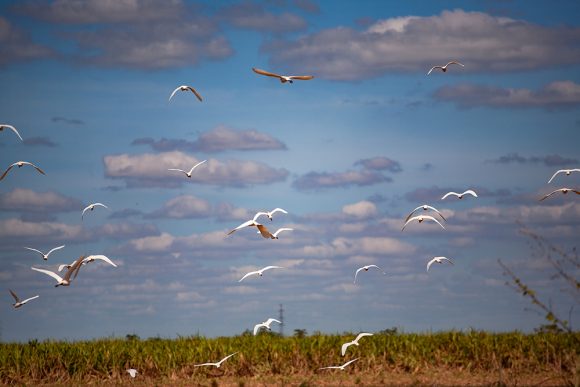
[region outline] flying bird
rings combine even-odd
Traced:
[[[434,263],[442,264],[445,262],[447,262],[453,265],[453,262],[449,259],[445,257],[434,257],[434,258],[430,260],[427,264],[426,271],[429,271],[430,266]]]
[[[345,370],[345,367],[354,362],[359,359],[357,358],[354,359],[347,362],[341,366],[331,366],[319,368],[322,369],[338,369]]]
[[[580,172],[580,169],[576,168],[577,169],[562,169],[555,172],[548,182],[548,185],[558,174],[562,173],[565,173],[567,177],[568,176],[571,175],[572,172]]]
[[[415,216],[406,221],[402,229],[402,232],[408,224],[415,220],[416,220],[420,223],[421,223],[425,220],[430,220],[435,222],[440,225],[444,230],[445,228],[438,220],[431,216],[426,215],[426,216],[421,215],[419,216]]]
[[[454,196],[459,197],[457,198],[462,199],[464,195],[470,194],[471,195],[475,197],[479,197],[478,196],[473,190],[466,190],[465,192],[461,193],[457,193],[452,191],[445,194],[441,199],[442,200],[443,200],[449,196],[453,195]]]
[[[191,91],[197,98],[200,102],[202,101],[202,97],[201,96],[193,87],[186,85],[182,85],[178,87],[170,94],[169,101],[170,101],[177,91]]]
[[[135,378],[137,373],[139,372],[135,369],[127,369],[126,371],[129,373],[132,378]]]
[[[174,171],[179,171],[183,173],[189,178],[191,178],[193,170],[200,165],[206,162],[208,160],[204,160],[196,164],[188,171],[182,170],[183,169],[171,168],[167,170]]]
[[[578,190],[573,189],[569,188],[559,188],[561,189],[557,189],[546,195],[540,199],[538,200],[541,201],[542,201],[554,194],[558,192],[563,192],[561,193],[566,194],[570,191],[580,195],[580,191]]]
[[[0,176],[0,180],[4,179],[4,178],[7,174],[14,166],[18,166],[20,168],[25,165],[29,165],[33,167],[40,173],[44,175],[46,175],[46,173],[41,169],[37,166],[32,163],[25,161],[18,161],[9,166],[4,173]]]
[[[45,254],[42,252],[36,249],[28,247],[24,247],[24,248],[29,250],[34,251],[40,254],[44,260],[48,260],[49,255],[53,252],[57,250],[59,250],[65,247],[65,245],[61,245],[63,246],[59,246],[52,249],[47,253]]]
[[[21,136],[15,127],[11,125],[5,124],[0,124],[0,131],[3,131],[5,128],[10,129],[18,136],[21,141],[23,141],[23,140]]]
[[[446,218],[442,215],[440,211],[439,211],[435,208],[429,205],[425,204],[420,206],[419,206],[416,208],[410,213],[409,214],[405,220],[406,221],[408,221],[410,218],[417,210],[422,209],[425,211],[430,210],[435,211],[445,222],[446,220]]]
[[[103,255],[90,255],[83,259],[82,265],[86,265],[86,264],[94,262],[96,260],[101,260],[115,267],[119,267],[107,257]],[[71,267],[74,263],[74,262],[71,264],[63,264],[59,265],[58,270],[60,273],[63,269],[67,268],[67,269]]]
[[[293,83],[293,80],[310,80],[314,78],[314,77],[309,75],[303,76],[305,75],[299,76],[293,76],[281,75],[273,73],[263,70],[255,68],[252,68],[253,71],[258,74],[277,78],[282,82],[280,83],[287,83],[285,82]]]
[[[62,278],[57,274],[51,271],[37,268],[31,267],[31,269],[45,274],[50,276],[55,279],[58,283],[54,287],[63,286],[69,286],[72,280],[70,278],[73,273],[76,279],[76,272],[78,272],[85,257],[81,255],[68,270]]]
[[[387,275],[386,274],[383,269],[382,269],[376,265],[372,264],[370,265],[368,265],[358,268],[355,273],[354,282],[352,283],[356,283],[357,276],[360,271],[365,270],[363,271],[368,271],[370,267],[375,268],[383,272],[384,275]]]
[[[435,69],[440,69],[444,72],[448,71],[447,70],[447,66],[451,65],[452,64],[461,65],[459,66],[465,67],[464,65],[456,61],[451,61],[446,64],[447,65],[441,66],[437,65],[432,67],[427,74],[428,75]]]
[[[234,355],[238,353],[239,352],[235,352],[235,353],[229,355],[219,361],[220,362],[215,363],[211,363],[211,362],[199,364],[194,365],[195,367],[204,366],[214,366],[218,368],[220,367],[223,362]]]
[[[85,212],[91,210],[89,211],[93,211],[96,206],[100,206],[108,209],[109,208],[105,205],[101,203],[94,203],[89,205],[83,209],[81,218],[83,219],[84,217]]]
[[[359,333],[356,338],[352,341],[346,343],[342,345],[341,349],[341,353],[343,357],[344,356],[347,348],[352,345],[356,345],[357,346],[359,345],[358,341],[363,337],[368,336],[373,336],[373,334],[371,333]]]
[[[281,208],[275,208],[275,209],[269,212],[260,212],[256,213],[253,219],[256,220],[257,220],[257,218],[263,215],[266,215],[269,219],[270,221],[274,220],[272,218],[273,214],[277,212],[281,212],[285,214],[287,214],[289,213],[285,210]]]
[[[282,323],[278,320],[273,318],[270,318],[266,321],[255,325],[253,331],[254,336],[257,335],[258,331],[262,328],[266,328],[267,330],[271,330],[270,325],[272,322],[276,322],[280,324]]]
[[[241,282],[246,278],[252,275],[259,275],[260,277],[263,276],[263,272],[264,272],[271,269],[285,268],[284,267],[276,266],[268,266],[256,271],[249,272],[242,277],[238,282]]]
[[[14,308],[19,308],[28,302],[39,297],[39,295],[23,300],[20,300],[18,296],[10,289],[9,290],[9,291],[14,299],[15,299],[15,303],[13,304]]]
[[[262,227],[258,227],[258,229],[257,233],[264,235],[264,231],[268,233],[269,234],[269,238],[274,239],[279,239],[278,234],[285,231],[292,231],[295,229],[291,228],[280,228],[274,233],[273,234],[269,233],[269,232],[265,226],[261,225],[260,226]]]

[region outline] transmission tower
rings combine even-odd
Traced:
[[[283,313],[284,313],[283,305],[281,304],[280,303],[279,314],[279,321],[281,322],[279,325],[279,332],[280,336],[283,336],[284,334],[284,317]]]

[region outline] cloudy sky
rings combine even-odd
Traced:
[[[24,142],[7,130],[0,132],[0,169],[22,159],[44,168],[46,177],[29,168],[14,168],[0,183],[0,280],[3,293],[0,314],[2,340],[77,339],[134,333],[143,337],[199,334],[210,336],[237,334],[285,309],[285,333],[301,328],[309,332],[376,331],[396,326],[406,331],[462,329],[531,330],[544,322],[542,316],[525,310],[529,303],[505,285],[497,259],[501,259],[567,318],[572,301],[543,258],[535,256],[519,230],[522,224],[569,251],[577,243],[580,230],[579,196],[559,195],[538,203],[538,198],[558,187],[580,187],[580,174],[548,180],[557,169],[580,167],[580,48],[579,1],[569,0],[554,2],[497,0],[428,2],[277,0],[269,1],[41,0],[1,2],[0,9],[0,122],[17,126]],[[106,254],[119,265],[118,269],[99,262],[83,268],[71,288],[54,288],[52,278],[30,270],[31,266],[55,270],[58,264],[71,262],[81,254]],[[280,207],[290,212],[263,220],[272,231],[282,226],[295,228],[274,240],[262,239],[253,228],[225,234],[257,212]],[[445,231],[433,223],[412,224],[400,232],[408,212],[425,202],[438,208],[447,218]],[[285,74],[313,74],[316,79],[288,84],[252,73],[252,66]],[[270,264],[287,268],[237,283],[244,273]],[[480,197],[440,201],[443,192],[475,189]],[[8,287],[24,298],[39,294],[40,298],[14,311]],[[183,84],[193,85],[203,97],[201,104],[191,93],[179,93],[168,103],[172,89]],[[426,274],[426,261],[441,254],[454,260],[455,266],[436,265]],[[430,67],[454,59],[466,64],[426,76]],[[353,284],[356,267],[377,263],[388,272],[367,271]],[[24,246],[46,251],[63,243],[67,247],[52,254],[47,262]],[[92,201],[106,203],[110,209],[97,208],[81,221],[81,209]],[[190,179],[167,168],[187,168],[207,158]],[[571,312],[572,324],[579,327],[579,309]]]

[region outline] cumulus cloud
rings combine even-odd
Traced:
[[[360,165],[367,169],[374,170],[387,170],[394,173],[403,171],[399,162],[385,157],[373,157],[375,158],[364,159],[358,160],[354,165]]]
[[[580,38],[580,28],[560,26],[550,27],[505,17],[497,17],[481,12],[466,12],[462,10],[444,11],[438,15],[424,17],[414,16],[396,17],[377,21],[364,30],[359,30],[348,27],[338,27],[326,29],[300,37],[296,40],[276,40],[268,43],[262,48],[271,55],[271,60],[274,65],[298,72],[308,71],[322,78],[345,81],[367,79],[395,71],[427,71],[432,65],[447,62],[449,58],[460,60],[467,65],[460,72],[516,71],[527,70],[580,63],[580,48],[576,43]]]
[[[47,137],[30,137],[25,139],[24,138],[23,144],[27,146],[40,146],[51,147],[55,147],[58,145],[55,143]]]
[[[343,206],[342,212],[347,215],[358,218],[369,218],[377,215],[378,211],[376,206],[374,203],[364,200],[366,201],[362,201],[348,205]]]
[[[367,170],[361,171],[351,171],[330,173],[326,172],[310,172],[297,178],[293,183],[293,187],[299,190],[312,190],[328,188],[347,187],[355,185],[358,186],[365,186],[387,182],[391,182],[392,179],[379,173]]]
[[[124,181],[127,187],[179,187],[186,182],[191,182],[221,186],[244,187],[259,184],[267,184],[286,180],[289,171],[282,169],[276,169],[260,162],[235,160],[222,161],[211,159],[196,170],[191,179],[187,179],[182,173],[168,171],[169,168],[176,168],[185,169],[201,161],[179,151],[145,154],[135,155],[125,154],[105,156],[103,160],[105,165],[105,176],[114,179],[120,179]]]
[[[301,16],[286,12],[279,14],[273,13],[265,9],[263,5],[249,2],[243,2],[225,7],[220,12],[223,18],[236,27],[264,32],[280,33],[304,30],[307,26],[306,22]]]
[[[561,167],[568,166],[572,164],[576,164],[580,161],[577,159],[564,157],[556,154],[543,156],[535,156],[525,157],[520,155],[516,152],[517,153],[511,153],[501,156],[496,159],[489,160],[489,162],[501,164],[506,164],[517,163],[521,164],[532,163],[536,164],[538,163],[543,164],[550,167]]]
[[[151,138],[140,138],[133,141],[131,145],[149,145],[153,150],[160,151],[172,151],[177,150],[181,151],[221,152],[229,150],[240,150],[244,151],[255,150],[287,150],[286,145],[268,134],[259,132],[255,130],[237,130],[223,126],[219,126],[211,130],[200,135],[198,140],[194,141],[189,141],[182,139],[167,139],[155,140]]]
[[[0,220],[0,233],[2,240],[2,245],[5,246],[16,241],[29,240],[33,240],[37,243],[51,241],[57,242],[70,241],[81,241],[88,240],[89,234],[81,226],[77,225],[73,226],[57,222],[28,222],[12,218]]]
[[[543,86],[538,90],[507,88],[481,85],[463,84],[451,86],[444,86],[434,92],[434,98],[440,101],[455,103],[459,108],[470,108],[483,106],[497,108],[528,108],[537,107],[549,109],[564,108],[573,108],[580,105],[580,85],[572,81],[555,81]]]
[[[112,223],[103,225],[98,229],[97,234],[101,236],[119,240],[130,238],[136,238],[155,235],[159,235],[160,233],[157,227],[152,224],[146,224],[128,223]]]
[[[5,18],[0,15],[0,66],[6,65],[12,63],[37,59],[55,56],[55,53],[50,49],[41,45],[34,43],[26,33],[13,25]]]
[[[198,218],[202,218],[210,216],[212,212],[211,209],[211,205],[208,201],[196,197],[192,195],[183,195],[175,198],[171,199],[164,204],[163,207],[146,216],[149,218],[171,218],[175,219]]]
[[[220,34],[218,24],[211,17],[207,16],[178,0],[160,2],[151,0],[107,1],[91,0],[83,2],[72,0],[58,0],[53,2],[29,2],[15,7],[20,13],[54,23],[81,25],[77,29],[63,34],[64,37],[73,40],[78,50],[71,56],[79,62],[98,66],[132,68],[151,70],[194,65],[205,59],[218,60],[232,55],[233,50],[224,36]]]
[[[4,211],[43,213],[53,213],[77,211],[83,207],[82,202],[78,200],[53,191],[38,192],[28,189],[16,188],[11,191],[0,195],[0,209]]]

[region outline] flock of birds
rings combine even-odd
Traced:
[[[49,270],[33,267],[31,269],[51,277],[56,281],[55,287],[64,286],[69,286],[76,277],[83,266],[96,261],[103,261],[114,267],[118,267],[112,260],[103,255],[81,256],[72,263],[59,265],[58,272],[66,271],[62,277],[58,274]],[[289,214],[286,210],[278,207],[270,211],[256,213],[253,218],[239,225],[227,233],[228,236],[239,230],[250,227],[256,227],[258,234],[267,239],[278,239],[281,232],[293,231],[293,228],[283,227],[272,233],[262,224],[257,221],[262,217],[267,217],[271,222],[275,213]],[[413,222],[421,223],[425,221],[434,222],[444,229],[443,223],[448,221],[439,210],[430,204],[423,204],[412,210],[405,219],[402,231]],[[315,77],[308,75],[282,75],[255,68],[251,69],[258,74],[279,79],[281,83],[291,83],[295,80],[310,80]],[[9,166],[0,177],[2,181],[14,167],[31,166],[42,175],[46,174],[41,168],[30,162],[24,161],[17,161]],[[188,85],[182,85],[173,90],[169,98],[169,102],[178,91],[193,93],[199,101],[204,101],[196,89]],[[341,346],[341,355],[345,356],[347,349],[353,345],[358,346],[361,338],[374,335],[363,331],[352,341],[345,343]],[[284,267],[271,265],[258,270],[246,273],[238,282],[242,282],[249,277],[257,275],[261,277],[266,271],[274,269],[284,269]],[[478,196],[474,190],[469,189],[461,193],[453,192],[446,193],[440,200],[444,200],[453,196],[461,200],[468,195],[477,198]],[[254,326],[253,334],[257,335],[261,330],[271,330],[270,325],[274,322],[282,324],[278,319],[268,318],[267,320]],[[40,296],[38,295],[22,300],[17,295],[13,290],[8,289],[15,301],[13,308],[19,308]],[[426,263],[427,272],[433,264],[454,264],[452,260],[446,257],[441,256],[433,258]],[[371,268],[379,270],[386,276],[386,271],[374,264],[369,264],[356,269],[354,276],[355,285],[360,272],[368,272]],[[208,362],[194,365],[195,367],[212,366],[219,368],[225,361],[240,352],[235,352],[216,362]],[[187,178],[191,178],[195,169],[208,160],[204,160],[192,166],[189,170],[174,168],[168,170],[184,173]],[[53,252],[63,249],[63,245],[52,249],[45,254],[39,250],[28,247],[23,248],[38,253],[45,262]],[[444,66],[432,66],[427,75],[431,74],[436,68],[445,73],[450,65],[465,66],[457,61],[450,61]],[[558,192],[565,194],[569,192],[580,194],[579,190],[567,188],[559,188],[539,199],[541,201]],[[98,207],[108,208],[105,204],[97,202],[89,205],[82,210],[81,220],[83,220],[86,212],[94,210]],[[548,182],[549,184],[558,174],[564,174],[568,176],[575,172],[580,172],[580,169],[563,169],[555,172]],[[22,136],[14,126],[6,124],[0,124],[0,132],[6,129],[11,130],[23,142]],[[346,367],[360,358],[355,358],[339,366],[327,366],[319,369],[336,369],[345,370]],[[127,370],[130,376],[134,378],[139,371],[132,368]],[[418,212],[428,212],[433,215],[414,215]]]

